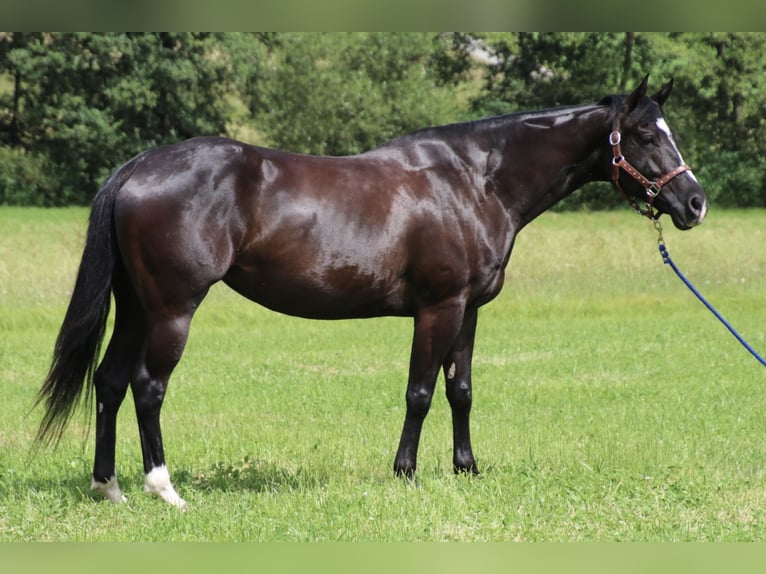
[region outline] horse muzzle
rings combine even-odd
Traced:
[[[668,205],[666,210],[659,206],[660,211],[667,213],[671,218],[675,226],[681,230],[687,230],[692,228],[701,224],[705,218],[709,209],[709,203],[701,187],[698,191],[694,191],[688,194],[681,199],[676,196],[671,199],[666,197]]]

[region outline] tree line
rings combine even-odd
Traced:
[[[620,33],[0,33],[0,204],[51,205],[88,204],[108,174],[141,150],[200,135],[229,135],[252,143],[307,153],[341,155],[361,152],[403,133],[428,126],[512,112],[596,101],[608,93],[628,91],[647,73],[655,87],[674,77],[675,87],[665,113],[686,159],[702,182],[714,204],[728,206],[766,206],[766,172],[763,159],[766,148],[765,33]],[[591,185],[564,202],[560,208],[616,206],[622,200],[605,185]]]

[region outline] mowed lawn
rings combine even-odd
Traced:
[[[391,318],[334,322],[300,320],[279,315],[246,301],[222,285],[213,289],[197,314],[184,358],[171,380],[163,412],[165,447],[172,478],[191,508],[185,514],[144,494],[140,447],[130,395],[120,413],[117,449],[118,474],[129,503],[117,506],[92,498],[89,487],[93,450],[92,412],[79,412],[58,448],[30,452],[41,410],[29,410],[46,371],[80,258],[87,217],[87,209],[0,209],[0,541],[331,541],[631,541],[764,540],[766,529],[766,372],[661,262],[652,225],[629,212],[545,214],[519,235],[502,295],[481,311],[474,362],[473,444],[482,474],[476,478],[452,474],[450,416],[441,380],[423,433],[416,481],[394,479],[391,468],[403,419],[411,320]],[[665,221],[667,247],[678,266],[756,348],[766,353],[766,210],[714,211],[700,228],[680,233]]]

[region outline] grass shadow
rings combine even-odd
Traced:
[[[330,479],[329,474],[303,467],[285,468],[268,461],[256,460],[247,457],[235,463],[217,462],[204,471],[193,471],[185,469],[178,469],[173,476],[174,483],[179,486],[184,486],[202,491],[247,491],[259,493],[266,492],[288,492],[314,489],[328,484]]]
[[[64,478],[58,477],[51,477],[47,478],[35,476],[17,476],[10,479],[4,476],[0,478],[2,485],[0,489],[0,497],[6,500],[25,498],[54,498],[62,502],[78,503],[99,498],[90,490],[91,478],[90,473],[83,474],[75,471]]]

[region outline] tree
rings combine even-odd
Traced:
[[[700,179],[713,183],[706,187],[712,199],[720,205],[739,205],[766,206],[766,174],[763,170],[763,157],[766,151],[766,64],[762,56],[766,47],[766,33],[681,33],[671,37],[687,57],[676,66],[676,77],[681,87],[673,109],[686,110],[681,122],[684,148],[690,148],[690,158]]]
[[[531,32],[502,35],[493,35],[488,38],[500,62],[489,67],[485,80],[485,89],[483,94],[474,101],[474,108],[481,113],[507,113],[512,111],[544,108],[592,101],[617,88],[621,82],[625,49],[624,33],[570,33]]]
[[[0,204],[7,203],[22,204],[26,203],[45,204],[50,192],[51,180],[48,176],[50,169],[46,158],[42,155],[25,149],[23,138],[23,112],[22,105],[25,94],[22,71],[15,61],[26,48],[32,34],[0,33],[0,80],[4,75],[8,82],[9,87],[6,91],[0,90]]]
[[[88,202],[108,173],[142,149],[200,135],[231,134],[251,142],[302,152],[339,155],[362,152],[396,136],[419,128],[471,118],[594,101],[609,93],[629,91],[647,72],[656,86],[674,77],[675,87],[665,113],[685,156],[716,205],[766,205],[766,173],[761,166],[766,147],[766,66],[764,33],[442,33],[242,34],[152,33],[124,34],[0,33],[0,203],[19,202],[53,205]],[[587,187],[558,206],[617,206],[622,200],[608,185]],[[487,57],[479,64],[470,56],[479,48]]]
[[[435,46],[432,35],[405,33],[345,33],[341,34],[287,34],[280,37],[280,48],[277,61],[261,84],[264,88],[260,109],[252,109],[256,124],[264,130],[271,144],[277,147],[301,152],[336,155],[358,153],[376,146],[393,137],[418,128],[447,122],[456,118],[454,98],[449,88],[438,85],[437,78],[431,67]]]
[[[226,120],[222,97],[228,87],[228,61],[215,52],[215,35],[183,33],[142,34],[36,33],[14,35],[2,54],[2,70],[14,77],[13,112],[3,117],[3,143],[44,158],[52,172],[49,184],[55,185],[42,200],[32,197],[33,202],[48,204],[85,203],[89,201],[108,173],[142,149],[197,135],[224,133]]]

